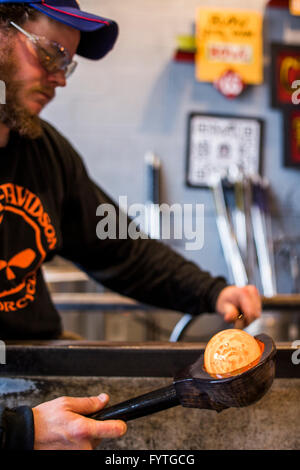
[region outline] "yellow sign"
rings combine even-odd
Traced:
[[[198,81],[212,82],[218,79],[222,74],[230,69],[238,73],[246,84],[260,84],[263,80],[263,52],[262,29],[263,19],[261,13],[253,10],[243,10],[219,8],[211,8],[201,7],[197,9],[196,28],[196,44],[197,48],[196,57],[196,77]]]
[[[296,15],[300,15],[300,0],[289,0],[289,7],[291,14]]]

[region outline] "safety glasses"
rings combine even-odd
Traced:
[[[11,20],[10,24],[29,39],[35,50],[38,58],[41,64],[50,75],[59,71],[63,71],[66,78],[69,78],[72,73],[73,73],[77,66],[77,62],[71,60],[68,52],[63,46],[58,43],[54,41],[48,40],[47,38],[39,36],[29,33],[13,22]]]

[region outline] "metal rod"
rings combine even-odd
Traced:
[[[262,285],[264,296],[274,296],[277,292],[276,287],[273,258],[270,242],[269,227],[267,227],[268,221],[267,223],[268,213],[266,199],[266,188],[264,188],[261,180],[256,178],[256,180],[252,182],[253,194],[253,204],[251,208],[251,213],[253,228],[254,238],[257,252],[258,262]]]
[[[213,182],[212,189],[213,192],[216,210],[216,220],[224,255],[232,281],[238,286],[244,286],[248,284],[248,278],[235,236],[228,217],[221,179],[219,178]]]
[[[158,157],[154,154],[152,152],[148,152],[145,157],[146,167],[146,176],[147,174],[146,182],[147,186],[146,191],[146,210],[145,231],[149,234],[150,238],[160,239],[161,235],[159,201],[160,203],[160,161]]]

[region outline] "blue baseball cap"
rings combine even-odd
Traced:
[[[81,31],[81,39],[77,50],[77,54],[86,58],[96,60],[105,56],[113,47],[116,41],[118,34],[118,27],[117,23],[109,19],[100,17],[93,14],[81,11],[79,3],[75,0],[0,0],[0,4],[27,4],[32,7],[50,17],[58,21]]]

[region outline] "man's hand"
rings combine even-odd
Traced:
[[[98,446],[102,438],[117,438],[125,434],[127,427],[125,422],[118,420],[99,421],[81,416],[91,414],[101,410],[107,403],[109,399],[107,394],[103,394],[93,397],[76,398],[68,397],[61,397],[51,401],[43,403],[33,409],[35,438],[34,445],[34,450],[93,450]]]
[[[239,314],[242,313],[243,317],[239,326],[244,327],[260,317],[262,308],[260,295],[256,287],[252,285],[243,287],[229,286],[221,291],[217,299],[216,306],[217,312],[224,316],[224,320],[229,323],[234,322],[238,319]]]

